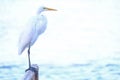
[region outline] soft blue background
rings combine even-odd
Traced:
[[[58,1],[54,0],[0,0],[0,46],[0,80],[17,80],[21,79],[24,74],[24,70],[28,67],[27,58],[27,53],[26,49],[20,57],[17,52],[18,46],[18,39],[21,32],[27,24],[26,24],[30,17],[35,15],[35,14],[40,5],[57,9],[59,11],[53,12],[44,12],[43,14],[47,16],[48,20],[48,24],[46,32],[40,36],[36,43],[32,46],[31,51],[31,58],[33,64],[38,64],[40,68],[39,76],[41,80],[120,80],[120,24],[120,0],[62,0]]]

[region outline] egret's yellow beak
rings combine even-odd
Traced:
[[[57,11],[57,10],[52,8],[44,7],[45,10],[52,11]]]

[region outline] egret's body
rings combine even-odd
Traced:
[[[18,54],[22,54],[22,53],[25,49],[26,48],[30,45],[31,47],[33,45],[41,33],[42,34],[44,32],[47,26],[47,21],[46,17],[42,15],[43,16],[40,15],[38,15],[34,17],[33,16],[32,21],[31,19],[26,28],[22,33],[19,40],[19,45]]]
[[[23,51],[27,48],[28,48],[28,55],[29,63],[29,67],[31,67],[30,56],[30,48],[35,42],[39,36],[41,34],[46,30],[47,24],[47,20],[45,16],[40,13],[47,10],[51,10],[55,11],[55,9],[48,8],[44,7],[40,7],[37,13],[37,15],[31,18],[27,26],[26,27],[26,28],[22,33],[19,39],[18,54],[22,54]]]

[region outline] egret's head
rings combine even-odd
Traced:
[[[38,10],[38,14],[39,14],[44,11],[58,11],[56,9],[45,7],[40,7]]]

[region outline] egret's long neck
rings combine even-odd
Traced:
[[[40,15],[42,11],[40,13],[38,10],[37,15]]]
[[[41,9],[40,8],[37,12],[38,15],[42,13],[44,11]]]

